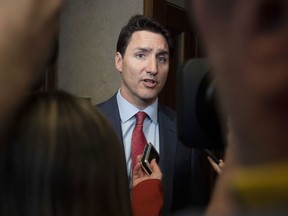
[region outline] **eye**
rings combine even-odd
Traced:
[[[145,54],[143,53],[136,53],[135,57],[136,55],[136,58],[141,59],[145,57]]]
[[[158,58],[158,62],[162,63],[166,63],[168,60],[168,58],[163,56],[159,56]]]

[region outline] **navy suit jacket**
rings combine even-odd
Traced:
[[[159,130],[160,148],[160,160],[159,165],[163,174],[164,196],[164,200],[163,215],[170,215],[172,211],[175,211],[192,205],[195,206],[203,206],[207,204],[210,192],[209,187],[205,185],[205,179],[202,179],[201,161],[199,152],[183,145],[178,139],[177,134],[177,125],[175,112],[169,108],[159,104],[158,111]],[[108,119],[114,128],[122,144],[123,144],[120,115],[115,93],[111,98],[97,106]],[[124,146],[123,148],[123,155],[124,153]]]

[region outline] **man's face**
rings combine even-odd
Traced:
[[[166,39],[160,34],[147,31],[137,31],[133,33],[128,45],[124,56],[117,52],[115,58],[115,65],[118,71],[121,73],[122,81],[120,89],[122,96],[131,103],[141,109],[144,109],[156,100],[166,81],[169,68],[169,48]]]

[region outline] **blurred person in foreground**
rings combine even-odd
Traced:
[[[213,73],[220,99],[223,115],[229,116],[231,132],[228,141],[228,147],[226,151],[225,170],[219,178],[208,210],[206,215],[240,215],[244,214],[257,215],[287,214],[288,192],[287,172],[288,168],[288,149],[287,145],[288,135],[288,39],[288,2],[284,0],[237,0],[223,1],[201,0],[191,0],[191,8],[197,27],[206,47],[210,62],[214,69]]]
[[[45,92],[33,94],[23,107],[16,117],[7,139],[7,143],[0,146],[0,191],[0,215],[10,215],[15,216],[19,215],[36,216],[69,215],[73,216],[118,215],[127,216],[132,215],[124,155],[112,128],[98,110],[85,100],[61,91]],[[135,167],[133,179],[133,210],[135,216],[148,215],[159,215],[163,202],[161,191],[161,184],[162,174],[156,162],[152,160],[151,167],[153,173],[149,176],[142,171],[140,166]],[[146,193],[146,190],[152,190],[153,194]],[[153,203],[153,199],[157,199],[157,204]],[[140,155],[138,160],[140,164]]]
[[[7,131],[15,113],[31,92],[34,87],[40,80],[46,67],[50,60],[54,51],[58,30],[58,19],[59,13],[64,1],[62,0],[16,0],[14,1],[0,0],[0,89],[0,138],[0,142],[3,142]]]

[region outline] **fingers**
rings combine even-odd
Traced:
[[[222,159],[218,160],[220,161],[219,166],[221,169],[222,171],[224,169],[225,165],[224,161]]]
[[[136,158],[136,163],[142,162],[141,161],[142,157],[142,153],[140,156],[139,154]]]
[[[220,166],[215,162],[214,161],[210,156],[207,156],[207,158],[214,170],[219,174],[223,173],[222,172],[222,170]],[[223,165],[224,163],[222,160],[221,159],[220,164],[221,162],[222,161]]]
[[[162,174],[161,170],[156,161],[156,159],[152,159],[151,163],[150,164],[151,169],[152,171],[152,175],[151,173],[150,178],[155,179],[163,180],[162,179]]]
[[[160,168],[157,163],[156,160],[157,159],[152,159],[151,164],[150,162],[150,166],[153,172],[161,172]]]
[[[132,183],[133,187],[134,187],[140,183],[148,179],[149,179],[149,177],[144,171],[142,167],[141,161],[142,155],[138,155],[136,158],[136,164],[133,170],[132,175]]]
[[[140,177],[144,176],[144,172],[142,168],[141,161],[142,155],[138,155],[136,158],[136,162],[135,166],[133,170],[133,176],[134,174],[136,175],[137,173],[138,177]]]
[[[132,175],[133,173],[133,179],[134,177],[136,178],[140,178],[144,176],[145,176],[145,174],[142,168],[142,166],[140,162],[137,162],[133,170]]]
[[[161,180],[162,178],[162,173],[159,166],[158,165],[156,161],[156,159],[152,159],[152,160],[148,166],[149,166],[152,171],[152,173],[153,174],[149,175],[143,170],[141,162],[142,156],[143,155],[138,155],[136,158],[136,164],[133,170],[133,179],[136,178],[134,179],[144,178],[144,176],[146,180],[147,178],[152,179],[157,179]]]

